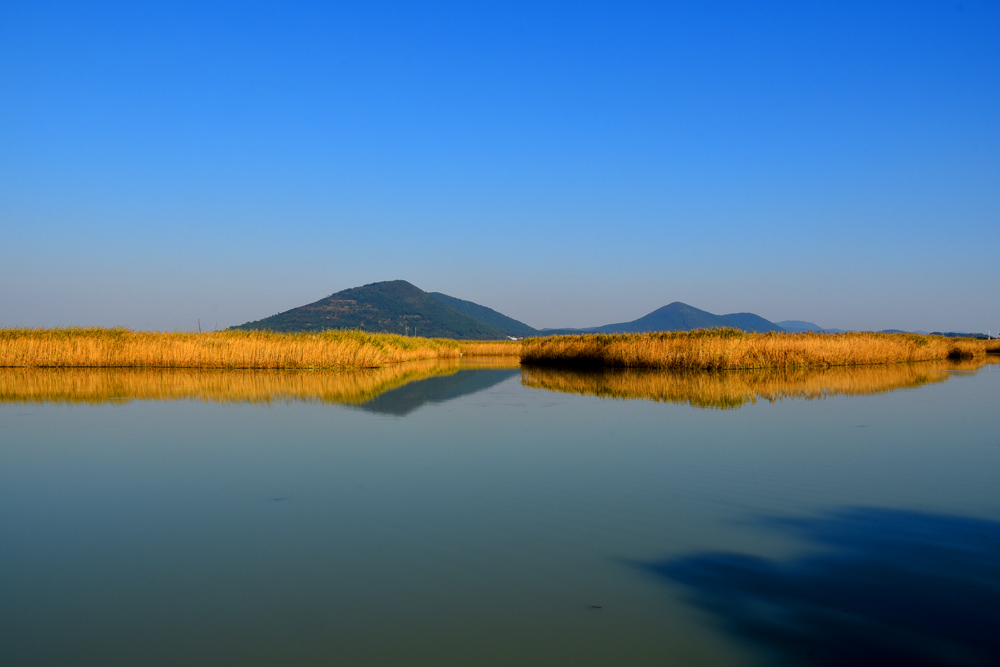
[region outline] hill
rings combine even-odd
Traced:
[[[633,321],[583,329],[573,329],[545,330],[541,332],[547,335],[569,333],[645,333],[657,331],[688,331],[696,329],[706,329],[730,327],[752,332],[783,331],[781,327],[757,315],[750,313],[737,313],[725,315],[716,315],[680,302],[673,302]]]
[[[431,295],[403,280],[374,283],[341,291],[318,301],[256,321],[246,323],[232,328],[248,330],[256,329],[283,332],[320,331],[327,329],[360,329],[365,331],[457,339],[476,340],[503,339],[508,335],[506,331],[469,316],[439,298]]]
[[[783,331],[780,326],[752,313],[739,313],[716,315],[680,302],[674,302],[633,321],[583,329],[552,329],[538,330],[485,306],[437,292],[428,293],[403,280],[374,283],[341,291],[318,301],[256,321],[243,324],[232,328],[248,330],[258,329],[282,332],[317,331],[328,329],[359,329],[367,331],[466,340],[495,340],[513,336],[522,337],[584,333],[644,333],[658,331],[683,331],[729,327],[751,332]]]
[[[813,332],[824,332],[827,330],[811,322],[796,320],[786,320],[775,323],[786,331],[794,333]]]

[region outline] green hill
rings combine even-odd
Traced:
[[[734,313],[720,316],[729,326],[750,332],[765,332],[774,331],[781,332],[785,330],[782,327],[764,318],[752,313]]]
[[[658,309],[634,321],[606,325],[592,328],[571,330],[565,329],[542,331],[546,335],[569,333],[641,333],[661,331],[688,331],[696,329],[705,329],[731,327],[750,332],[783,331],[779,326],[761,317],[751,313],[737,313],[725,315],[717,315],[701,310],[680,302],[675,302]]]
[[[403,280],[374,283],[341,291],[315,302],[256,321],[243,324],[232,328],[268,330],[282,332],[320,331],[327,329],[360,329],[365,331],[457,339],[487,340],[502,339],[508,335],[506,331],[468,316],[444,301],[431,295]]]
[[[512,336],[523,337],[545,335],[584,333],[638,333],[660,331],[686,331],[696,329],[730,327],[752,332],[783,331],[778,325],[752,313],[716,315],[676,301],[633,321],[584,329],[554,329],[538,330],[482,305],[440,293],[428,293],[403,280],[374,283],[342,291],[310,304],[259,320],[232,327],[236,329],[257,329],[284,332],[319,331],[327,329],[352,329],[429,337],[474,340],[497,340]]]

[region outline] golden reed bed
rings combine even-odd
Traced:
[[[905,334],[857,333],[832,334],[748,333],[733,329],[697,330],[699,331],[638,334],[599,334],[545,337],[525,340],[522,350],[521,363],[539,365],[650,368],[674,370],[704,370],[815,367],[880,364],[962,358],[980,358],[986,355],[987,340]]]
[[[520,359],[522,341],[503,340],[491,341],[475,341],[463,340],[451,342],[457,342],[460,350],[463,357],[504,357]]]
[[[551,336],[518,341],[459,341],[340,330],[296,334],[255,331],[229,331],[209,333],[165,333],[93,328],[89,329],[0,329],[0,367],[228,368],[285,369],[344,368],[371,368],[405,361],[467,357],[518,358],[528,365],[589,366],[701,370],[861,365],[920,361],[950,358],[980,358],[988,352],[1000,352],[1000,342],[907,334],[852,333],[840,334],[751,334],[731,329],[642,334]]]
[[[377,367],[388,363],[442,357],[459,357],[458,346],[399,336],[348,331],[333,331],[314,334],[280,334],[265,332],[230,331],[209,333],[166,333],[94,328],[90,329],[0,329],[0,366],[19,367],[214,368],[291,369],[345,367]]]
[[[761,400],[774,401],[790,398],[816,399],[839,395],[869,395],[945,381],[956,371],[974,371],[986,363],[1000,363],[999,357],[965,361],[935,361],[907,364],[892,364],[819,368],[771,369],[715,371],[667,371],[648,369],[571,369],[531,366],[522,366],[522,384],[532,388],[608,398],[638,399],[689,404],[696,407],[730,409]]]
[[[65,367],[274,369],[333,368],[366,368],[412,360],[456,358],[463,356],[518,356],[520,344],[513,341],[461,341],[421,338],[343,330],[332,330],[319,333],[275,333],[259,331],[231,331],[204,333],[137,332],[121,328],[113,329],[90,328],[86,329],[0,329],[0,367]]]

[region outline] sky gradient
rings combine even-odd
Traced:
[[[90,325],[170,330],[221,328],[265,317],[371,281],[399,279],[491,307],[536,327],[583,327],[632,320],[675,300],[719,314],[749,310],[771,320],[800,319],[842,329],[1000,331],[1000,2],[980,2],[414,3],[55,3],[13,1],[0,4],[0,327]]]

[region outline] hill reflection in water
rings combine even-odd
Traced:
[[[516,373],[517,361],[500,358],[479,360],[455,359],[428,360],[388,365],[382,368],[338,371],[294,371],[167,369],[42,369],[0,368],[0,402],[79,403],[97,404],[147,400],[195,400],[226,403],[268,403],[278,401],[299,401],[350,405],[385,413],[405,414],[428,402],[444,400],[481,390]],[[481,373],[459,372],[490,370],[487,385]]]
[[[976,518],[877,508],[847,508],[826,516],[796,519],[771,518],[763,524],[814,543],[820,549],[790,561],[775,561],[738,553],[702,553],[638,565],[646,571],[687,588],[692,603],[717,619],[734,636],[771,649],[769,665],[1000,665],[1000,523]]]
[[[507,368],[499,367],[471,367],[465,366],[458,372],[431,377],[412,382],[381,394],[370,400],[356,406],[361,409],[372,412],[402,416],[410,413],[428,403],[439,403],[483,391],[505,380],[518,374],[516,366]]]
[[[815,399],[838,395],[868,395],[946,381],[954,372],[974,372],[984,365],[998,363],[1000,359],[988,355],[985,360],[958,362],[941,361],[903,364],[818,368],[780,369],[760,369],[751,371],[669,372],[641,369],[620,369],[586,370],[528,366],[522,367],[522,383],[528,387],[553,391],[610,398],[651,400],[665,402],[685,403],[701,408],[734,409],[761,399],[772,402],[789,398]]]

